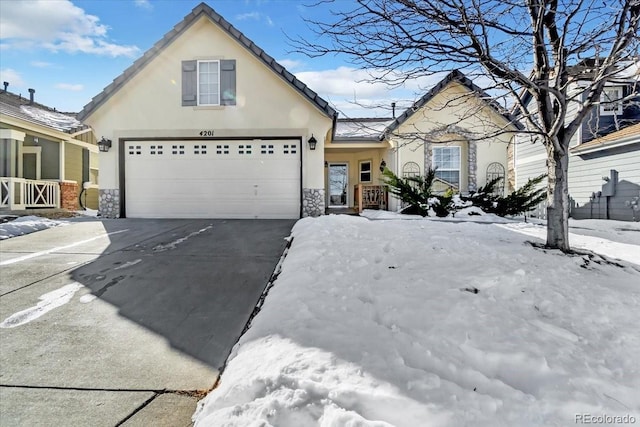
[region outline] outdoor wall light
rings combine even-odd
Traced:
[[[383,158],[380,164],[380,168],[379,166],[381,172],[385,172],[384,171],[386,167],[386,163],[384,159]]]
[[[309,147],[312,151],[316,149],[317,141],[313,135],[313,133],[311,137],[308,141]]]
[[[112,141],[103,137],[97,143],[100,152],[108,152],[112,145]]]

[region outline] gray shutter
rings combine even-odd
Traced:
[[[197,60],[190,60],[188,61],[182,61],[182,106],[197,106]]]
[[[236,105],[236,60],[220,60],[220,76],[221,96],[220,105]]]

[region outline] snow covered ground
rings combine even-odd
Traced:
[[[49,219],[31,215],[17,218],[6,222],[0,223],[0,240],[8,239],[9,238],[23,235],[49,228],[68,224],[67,221]]]
[[[640,423],[640,336],[638,325],[640,302],[640,226],[636,223],[594,221],[573,226],[588,230],[591,237],[570,236],[579,246],[606,256],[593,254],[570,256],[532,246],[527,240],[542,242],[540,225],[506,221],[494,225],[487,216],[474,223],[456,215],[455,222],[415,218],[409,221],[390,215],[368,214],[378,220],[345,216],[329,216],[298,221],[292,232],[294,239],[279,275],[253,325],[235,347],[219,385],[200,404],[194,418],[197,426],[321,426],[325,427],[352,426],[568,426],[596,420],[612,425],[625,420]],[[618,257],[617,265],[608,262],[607,256]]]

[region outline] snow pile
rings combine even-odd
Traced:
[[[254,323],[234,349],[218,388],[202,401],[194,417],[197,426],[372,426],[574,426],[578,414],[640,417],[640,370],[637,360],[640,349],[637,316],[640,299],[640,267],[610,265],[597,256],[573,256],[537,249],[525,242],[528,236],[491,224],[420,221],[371,221],[360,217],[330,216],[299,221],[293,230],[294,240],[279,276]]]
[[[0,240],[7,239],[13,237],[27,234],[49,228],[69,224],[65,221],[54,220],[36,216],[24,216],[8,222],[0,223]]]

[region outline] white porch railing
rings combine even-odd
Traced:
[[[11,210],[19,210],[31,208],[60,208],[60,187],[58,182],[54,181],[46,181],[9,177],[0,177],[0,208],[7,208]]]

